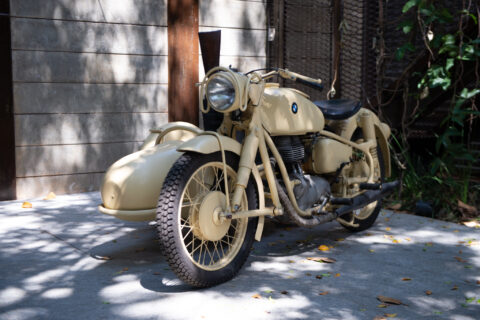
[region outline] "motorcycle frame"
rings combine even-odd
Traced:
[[[239,167],[237,173],[237,181],[233,194],[231,206],[227,206],[227,211],[220,213],[221,219],[239,219],[249,217],[259,217],[267,215],[271,215],[275,216],[283,214],[283,209],[279,199],[275,174],[271,165],[268,150],[269,148],[279,167],[282,179],[286,187],[288,196],[294,208],[298,214],[304,217],[309,217],[315,212],[319,210],[321,206],[310,208],[303,211],[298,205],[293,190],[297,182],[290,180],[285,164],[270,135],[262,125],[259,112],[257,107],[250,106],[252,114],[251,118],[244,122],[249,121],[248,127],[243,123],[236,124],[231,121],[230,117],[226,115],[223,127],[235,132],[235,127],[244,128],[248,128],[243,145],[240,157]],[[257,151],[260,155],[262,162],[256,169],[260,168],[267,181],[270,193],[265,195],[270,197],[273,203],[273,207],[256,210],[238,211],[242,195],[246,187],[255,163]],[[362,182],[373,182],[374,170],[374,161],[370,151],[377,146],[374,124],[371,113],[364,112],[358,116],[358,126],[362,129],[364,140],[362,143],[356,143],[345,138],[330,131],[322,130],[318,133],[322,136],[336,140],[353,148],[359,150],[365,154],[369,170],[369,174],[367,180]]]

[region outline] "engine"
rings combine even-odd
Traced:
[[[310,208],[316,204],[322,202],[323,197],[330,194],[330,186],[328,181],[318,176],[314,175],[304,174],[302,168],[302,164],[306,158],[305,147],[299,136],[278,136],[274,138],[274,142],[287,168],[291,180],[296,180],[300,182],[295,186],[293,190],[299,207],[303,210]]]

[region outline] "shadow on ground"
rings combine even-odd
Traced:
[[[246,264],[236,278],[214,288],[195,290],[180,282],[162,258],[153,224],[122,222],[96,212],[96,205],[100,200],[97,192],[60,197],[52,201],[32,201],[34,209],[21,209],[21,203],[16,201],[0,203],[0,266],[2,273],[0,283],[0,319],[64,319],[68,318],[119,319],[223,319],[228,314],[229,318],[276,319],[371,319],[377,315],[394,314],[401,319],[437,318],[460,319],[475,319],[480,311],[480,238],[478,230],[444,222],[399,213],[383,212],[372,229],[356,234],[349,233],[335,222],[312,229],[279,226],[272,223],[267,223],[262,242],[256,243]],[[404,305],[379,308],[378,294],[399,299]],[[314,262],[306,258],[322,256],[338,260],[332,264]],[[316,248],[324,244],[330,250],[322,252]],[[252,298],[258,293],[259,299]]]

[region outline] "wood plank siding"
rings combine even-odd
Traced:
[[[51,190],[57,194],[98,190],[104,172],[109,165],[119,158],[136,150],[147,135],[150,128],[167,122],[167,27],[166,4],[164,0],[88,0],[76,1],[54,0],[11,0],[12,57],[15,127],[17,198],[41,197]]]
[[[58,0],[10,0],[11,44],[15,137],[16,195],[19,199],[43,196],[52,191],[58,194],[98,190],[103,174],[110,164],[125,155],[137,150],[150,129],[168,121],[168,35],[167,0],[84,0],[80,1]],[[198,0],[198,18],[200,31],[222,29],[222,65],[237,67],[242,71],[266,66],[266,20],[265,16],[266,0]],[[200,61],[199,72],[203,77],[203,67]]]

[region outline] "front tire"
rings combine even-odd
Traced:
[[[157,228],[163,252],[171,268],[181,280],[195,287],[209,287],[229,280],[236,275],[248,257],[253,243],[257,218],[247,218],[222,221],[218,219],[218,213],[225,210],[226,198],[224,184],[223,164],[221,158],[221,153],[206,154],[186,153],[179,158],[170,170],[164,182],[159,198],[157,210]],[[226,156],[227,168],[227,180],[231,197],[235,183],[239,159],[237,155],[227,152]],[[244,194],[240,210],[251,210],[256,208],[257,198],[252,182],[249,182]]]

